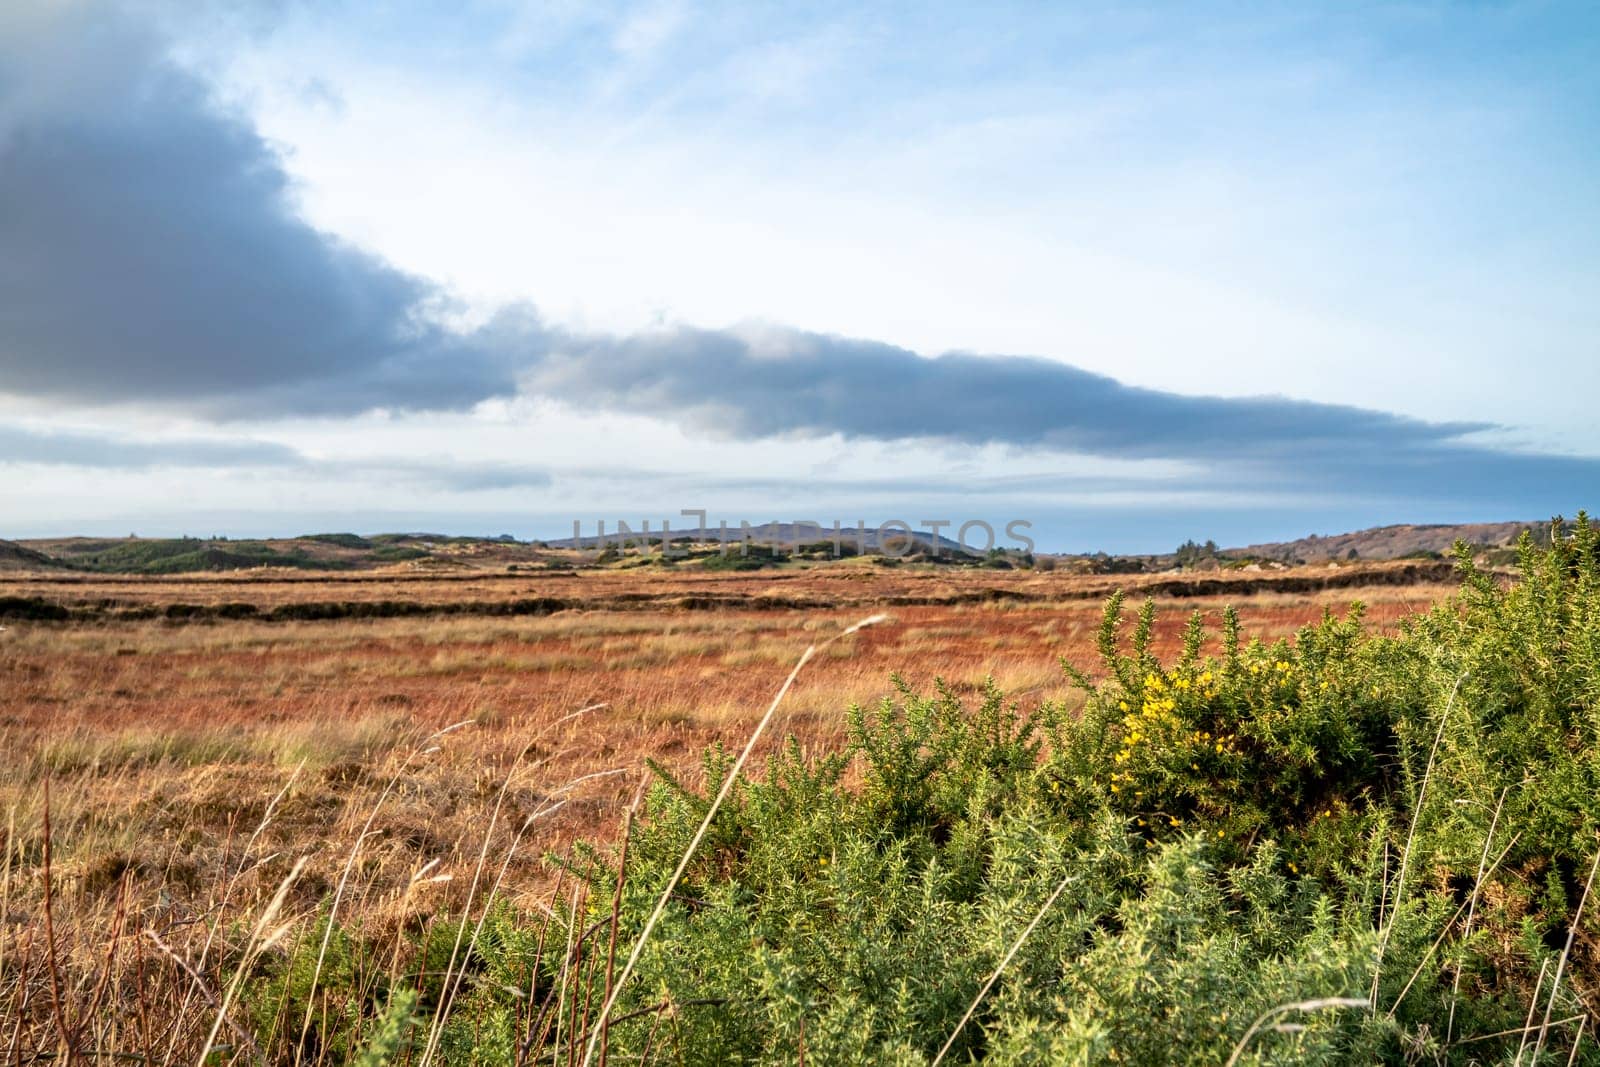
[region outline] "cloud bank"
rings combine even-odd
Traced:
[[[0,390],[63,401],[150,401],[224,414],[252,411],[342,412],[380,407],[463,407],[512,388],[510,368],[489,346],[473,344],[430,321],[429,310],[444,298],[437,288],[309,227],[296,214],[292,187],[278,155],[244,119],[223,109],[200,80],[171,62],[159,41],[115,11],[66,4],[31,10],[23,4],[0,34]]]
[[[77,431],[43,430],[0,423],[0,468],[10,465],[92,468],[122,472],[247,470],[278,473],[306,479],[355,479],[456,491],[544,488],[552,482],[544,468],[513,462],[461,462],[446,456],[405,456],[320,458],[282,443],[242,438],[181,437],[154,439]]]
[[[721,330],[678,328],[622,337],[582,335],[547,327],[528,308],[510,308],[476,333],[455,333],[438,321],[448,296],[437,287],[318,231],[300,219],[283,160],[246,119],[222,106],[201,79],[172,62],[161,41],[119,15],[82,6],[13,10],[0,30],[0,393],[59,404],[127,404],[176,408],[222,420],[362,412],[370,409],[461,410],[493,397],[544,395],[581,409],[636,413],[673,420],[717,436],[827,435],[884,440],[928,439],[962,445],[1001,444],[1123,458],[1173,457],[1225,467],[1212,486],[1357,491],[1495,503],[1584,499],[1600,487],[1600,461],[1525,455],[1470,444],[1482,424],[1425,422],[1376,411],[1273,397],[1198,397],[1138,388],[1049,359],[955,353],[929,358],[886,344],[776,328]],[[182,447],[216,465],[284,465],[298,462],[289,450],[208,445]],[[463,488],[540,484],[541,471],[480,466],[458,472]],[[23,440],[0,433],[0,448],[93,460],[89,439]],[[178,454],[133,451],[125,462],[174,461]]]
[[[1310,455],[1356,437],[1399,447],[1446,440],[1489,427],[1471,423],[1428,423],[1375,411],[1271,397],[1229,398],[1187,396],[1130,386],[1059,362],[1037,358],[951,353],[929,359],[892,345],[779,329],[724,331],[680,329],[619,339],[568,339],[541,359],[529,381],[531,388],[578,403],[629,411],[705,417],[706,427],[735,437],[814,432],[883,439],[931,438],[969,444],[1009,443],[1136,458],[1181,455],[1252,459],[1268,448],[1283,454]]]
[[[119,470],[146,470],[165,467],[188,468],[246,467],[298,467],[307,464],[306,457],[293,448],[273,442],[185,438],[164,440],[141,440],[72,431],[40,430],[0,424],[0,464],[96,467]]]

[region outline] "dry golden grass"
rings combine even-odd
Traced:
[[[141,582],[5,580],[0,596],[38,597],[76,609],[110,600],[157,610],[172,603],[298,603],[409,598],[437,606],[545,595],[580,599],[596,608],[517,617],[477,613],[325,621],[177,620],[87,614],[73,622],[10,622],[0,637],[0,825],[4,825],[0,930],[0,1043],[17,1063],[69,1049],[125,1049],[158,1061],[194,1061],[193,1018],[217,1013],[223,960],[237,962],[264,910],[283,889],[276,920],[291,941],[313,927],[302,920],[338,891],[341,913],[401,949],[407,935],[466,905],[483,856],[506,861],[499,896],[532,913],[546,906],[554,874],[540,857],[615,831],[649,756],[688,770],[713,740],[738,748],[804,649],[879,608],[889,621],[828,646],[794,685],[772,730],[812,744],[839,738],[847,705],[881,698],[894,671],[920,687],[940,676],[958,688],[977,688],[988,675],[1024,704],[1073,699],[1056,657],[1089,666],[1105,580],[1025,574],[840,570],[731,577],[642,573],[448,582],[150,580]],[[1271,640],[1359,597],[1382,626],[1436,600],[1444,587],[1386,585],[1303,593],[1231,589],[1247,632]],[[1162,599],[1156,649],[1174,650],[1190,609],[1219,615],[1224,598]],[[218,1044],[245,1052],[224,1018]],[[264,929],[254,951],[284,951]],[[989,599],[997,587],[1023,598]]]

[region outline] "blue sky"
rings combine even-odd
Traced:
[[[1593,504],[1600,473],[1592,410],[1600,369],[1600,10],[1586,4],[1086,5],[481,4],[32,4],[0,14],[0,442],[0,537],[72,532],[288,533],[330,527],[554,534],[574,520],[706,509],[728,519],[1030,518],[1045,548],[1156,550],[1188,537],[1244,542],[1392,522],[1532,518]]]

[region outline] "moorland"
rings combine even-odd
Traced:
[[[1429,1062],[1587,1062],[1597,980],[1594,926],[1581,918],[1600,831],[1594,799],[1600,621],[1594,535],[1585,526],[1542,547],[1528,539],[1518,568],[1461,558],[1115,574],[853,559],[737,570],[567,558],[431,569],[403,560],[332,572],[289,566],[157,575],[17,564],[0,579],[0,811],[5,818],[0,987],[6,1061],[483,1063],[962,1062]]]

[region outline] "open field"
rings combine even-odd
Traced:
[[[58,803],[194,805],[195,830],[220,835],[237,816],[226,802],[248,786],[258,809],[302,758],[307,776],[339,794],[340,778],[377,762],[417,734],[469,719],[476,726],[451,740],[450,757],[486,776],[541,732],[542,768],[531,778],[548,786],[605,768],[637,769],[643,757],[696,759],[706,743],[741,739],[806,646],[871,613],[889,612],[890,621],[837,644],[799,679],[785,706],[788,728],[817,741],[842,736],[844,707],[884,696],[893,672],[920,686],[939,676],[970,692],[988,675],[1018,700],[1072,700],[1058,656],[1089,666],[1103,598],[1116,586],[1110,577],[843,569],[778,576],[661,575],[632,572],[532,578],[355,579],[327,578],[69,579],[25,578],[0,583],[0,599],[41,602],[73,614],[69,622],[10,621],[0,641],[6,804],[28,807],[45,775],[57,780]],[[1382,626],[1424,608],[1450,585],[1389,583],[1418,569],[1389,565],[1335,573],[1340,582],[1367,573],[1377,582],[1311,592],[1276,591],[1331,577],[1321,568],[1230,581],[1234,596],[1161,597],[1156,647],[1171,652],[1192,609],[1216,619],[1224,603],[1235,604],[1250,632],[1275,640],[1358,598]],[[632,788],[618,778],[546,822],[540,845],[608,827],[606,811]],[[359,618],[371,606],[404,605],[423,614]],[[206,609],[243,604],[256,610],[242,617],[206,615]],[[351,614],[358,617],[302,621],[296,611]],[[606,705],[558,728],[551,725],[574,710]],[[285,848],[303,827],[281,822]],[[497,615],[521,605],[533,604],[529,615]],[[1155,579],[1125,580],[1135,590]],[[260,621],[276,611],[290,621]]]
[[[891,673],[924,693],[941,677],[958,697],[981,698],[988,677],[1022,708],[1081,714],[1085,695],[1071,685],[1057,658],[1094,672],[1103,598],[1119,584],[1155,596],[1149,656],[1178,659],[1191,611],[1213,628],[1203,651],[1221,654],[1215,631],[1230,603],[1245,634],[1269,645],[1361,600],[1371,632],[1385,634],[1455,589],[1437,566],[1416,563],[1307,568],[1258,575],[1101,577],[843,566],[754,576],[603,571],[537,576],[378,577],[274,575],[150,579],[20,574],[0,583],[6,628],[0,637],[0,812],[6,820],[5,904],[0,905],[0,997],[10,1050],[119,1049],[191,1062],[204,1037],[181,1020],[216,1017],[223,1060],[252,1061],[257,1034],[270,1060],[287,1057],[296,1029],[257,1002],[225,1008],[230,977],[314,948],[329,901],[368,952],[405,965],[458,915],[489,915],[486,895],[517,915],[550,918],[592,858],[579,842],[615,840],[650,757],[694,786],[703,749],[719,741],[736,752],[805,649],[878,612],[885,621],[829,645],[797,680],[752,770],[785,732],[815,754],[846,744],[846,708],[892,694]],[[301,1041],[299,1055],[339,1063],[336,1046]],[[546,857],[577,856],[569,872]]]

